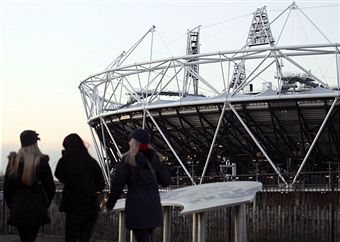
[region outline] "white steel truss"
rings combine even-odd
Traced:
[[[79,86],[85,110],[89,124],[99,119],[101,127],[101,134],[95,137],[95,132],[91,129],[96,149],[107,183],[109,183],[110,175],[107,152],[112,152],[107,144],[108,140],[113,144],[120,158],[122,153],[120,145],[111,134],[104,118],[120,114],[120,120],[129,119],[128,115],[123,114],[143,110],[143,128],[146,118],[150,118],[160,134],[193,184],[196,183],[183,161],[154,117],[153,111],[161,108],[218,103],[223,105],[204,166],[200,180],[202,184],[219,131],[227,108],[232,111],[285,185],[289,185],[272,159],[254,133],[250,129],[244,119],[238,113],[239,101],[255,102],[273,100],[307,99],[321,97],[326,97],[334,101],[328,111],[320,128],[294,177],[292,184],[295,183],[303,167],[334,107],[339,104],[340,90],[340,76],[339,65],[340,43],[329,43],[287,46],[274,45],[265,8],[257,11],[252,23],[247,42],[252,43],[250,48],[244,48],[237,50],[228,50],[209,53],[199,53],[161,59],[122,65],[128,55],[136,46],[127,52],[123,52],[105,71],[93,75],[81,82]],[[321,60],[333,60],[330,68],[334,74],[331,78],[325,79],[322,71],[310,72],[311,68],[315,67],[310,58],[317,58]],[[238,84],[235,83],[232,66],[242,64],[239,74],[244,77],[238,79]],[[188,85],[188,76],[197,82],[190,93]],[[283,72],[292,73],[298,73],[291,79],[287,79]],[[136,44],[143,40],[148,33],[154,33],[154,25]],[[269,44],[269,46],[256,47],[260,44]],[[250,37],[258,39],[252,42]],[[254,86],[254,90],[249,88],[250,85]],[[279,63],[286,61],[284,66]],[[264,41],[259,42],[259,38]],[[198,44],[198,35],[196,40]]]

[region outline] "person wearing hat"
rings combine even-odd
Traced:
[[[60,182],[64,184],[63,188],[62,197],[59,209],[61,212],[65,212],[65,242],[86,242],[90,241],[92,230],[95,224],[99,210],[99,198],[97,193],[101,192],[105,188],[105,183],[102,171],[98,163],[89,153],[83,141],[79,135],[74,133],[68,135],[64,138],[62,156],[59,160],[55,172],[55,176]]]
[[[151,147],[150,140],[150,135],[148,131],[144,129],[137,129],[129,135],[129,151],[123,155],[122,160],[118,165],[117,169],[111,183],[111,187],[106,206],[107,210],[112,210],[116,202],[120,197],[126,183],[128,188],[125,209],[125,225],[127,229],[132,230],[137,242],[149,242],[154,228],[158,227],[162,225],[162,209],[158,187],[161,185],[165,187],[171,184],[171,179],[170,174],[165,165],[161,160],[161,156]]]
[[[17,153],[12,153],[8,156],[9,160],[5,175],[4,188],[4,197],[9,210],[9,216],[8,223],[17,227],[19,235],[21,241],[30,242],[34,242],[41,225],[50,223],[51,221],[48,213],[48,209],[55,194],[55,186],[51,170],[48,162],[50,158],[41,152],[36,141],[40,140],[39,134],[32,130],[25,130],[20,135],[21,147]]]

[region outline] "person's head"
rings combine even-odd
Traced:
[[[138,149],[145,149],[150,148],[151,136],[149,132],[145,129],[138,128],[132,132],[129,136],[129,141],[130,151],[135,154],[140,150]]]
[[[13,162],[9,168],[9,174],[17,175],[18,170],[20,162],[23,162],[23,168],[21,178],[22,182],[27,185],[31,185],[34,179],[36,172],[36,168],[40,161],[40,157],[43,155],[38,146],[37,141],[41,139],[38,136],[39,134],[32,130],[24,130],[20,135],[21,148],[20,148],[12,162]],[[11,155],[12,159],[14,156],[10,154],[9,159]]]
[[[73,134],[70,134],[64,138],[63,144],[62,144],[65,149],[66,154],[73,154],[85,152],[87,153],[87,149],[83,141],[79,135],[75,133],[71,133]]]
[[[21,147],[27,147],[36,144],[39,139],[40,141],[39,134],[32,130],[24,130],[20,135]]]
[[[139,150],[145,148],[143,149],[151,148],[150,144],[151,138],[150,133],[145,129],[137,128],[139,129],[134,130],[129,136],[129,146],[130,148],[128,154],[129,152],[129,156],[128,161],[131,165],[135,166],[136,164],[134,157],[138,152]]]
[[[150,133],[145,129],[137,128],[129,135],[129,141],[131,141],[133,139],[137,141],[141,144],[149,144],[151,139]]]

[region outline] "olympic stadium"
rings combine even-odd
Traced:
[[[301,12],[318,32],[317,25],[310,20],[294,2],[284,11],[270,20],[266,7],[257,9],[253,15],[245,45],[235,50],[218,50],[214,52],[202,53],[200,40],[202,32],[200,26],[187,31],[186,51],[184,55],[127,64],[128,57],[137,49],[139,44],[155,33],[156,29],[153,25],[142,38],[127,51],[122,52],[105,70],[82,81],[79,87],[85,110],[102,168],[108,182],[113,171],[122,154],[128,150],[128,134],[136,128],[142,127],[148,129],[152,134],[153,144],[162,155],[174,177],[180,177],[183,184],[197,184],[207,182],[215,177],[238,179],[243,176],[254,180],[259,174],[273,174],[277,179],[277,184],[287,186],[299,183],[303,172],[340,171],[340,139],[339,135],[340,117],[340,58],[339,43],[333,43],[321,32],[325,42],[320,43],[293,45],[280,45],[279,36],[273,36],[272,25],[277,19],[294,11]],[[325,68],[315,68],[317,63]]]

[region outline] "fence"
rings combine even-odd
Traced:
[[[247,220],[248,242],[258,242],[275,241],[279,242],[316,241],[340,241],[340,207],[339,174],[336,172],[320,172],[318,173],[302,173],[297,186],[287,188],[282,185],[274,174],[268,174],[256,176],[239,176],[234,179],[241,180],[256,180],[261,181],[264,185],[263,190],[257,194],[256,199],[253,203],[247,205]],[[234,210],[229,208],[225,208],[208,213],[207,224],[207,241],[212,242],[231,242],[233,230],[231,220]],[[118,218],[114,215],[100,213],[93,232],[93,239],[100,241],[118,241]],[[191,232],[192,220],[191,216],[178,215],[180,208],[172,208],[172,242],[179,242],[191,241],[192,236]],[[58,237],[62,237],[64,229],[64,214],[58,211],[58,205],[62,194],[58,192],[54,200],[50,209],[52,224],[43,227],[41,232],[47,235]],[[6,224],[6,220],[8,215],[8,211],[1,199],[1,221],[0,228],[3,233],[14,233],[15,229]],[[153,242],[161,241],[162,230],[159,228],[154,232]],[[207,181],[213,182],[220,181],[224,181],[224,177],[211,177]],[[185,178],[181,178],[182,184],[185,184]],[[173,185],[178,187],[180,184]],[[290,174],[284,174],[288,177]]]

